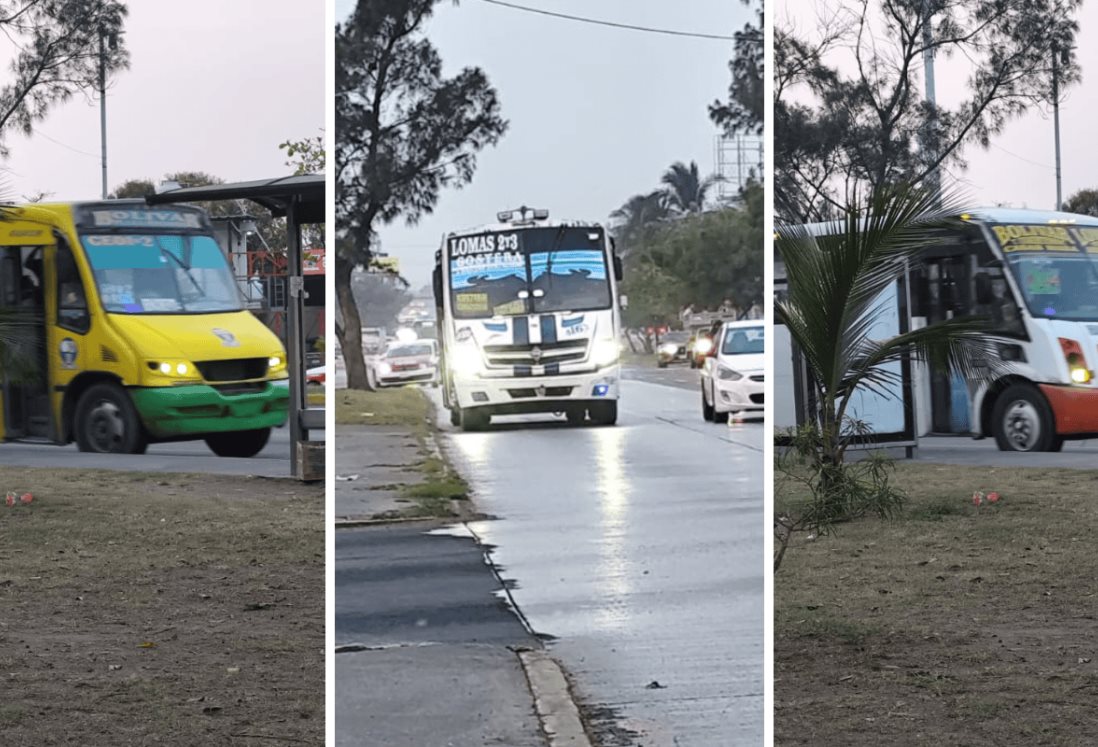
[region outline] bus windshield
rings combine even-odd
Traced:
[[[107,312],[130,314],[175,314],[229,312],[242,310],[241,297],[220,247],[212,237],[203,235],[131,234],[84,234],[81,239],[95,279],[103,306]]]
[[[602,229],[578,227],[544,227],[449,238],[447,244],[452,309],[456,318],[483,318],[540,313],[586,311],[610,308],[612,303]]]
[[[1035,317],[1052,318],[1079,321],[1098,321],[1098,268],[1091,257],[1082,253],[1073,255],[1055,254],[1019,253],[1008,255],[1008,263],[1031,314]]]

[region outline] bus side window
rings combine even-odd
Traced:
[[[57,281],[57,322],[59,326],[81,334],[87,332],[90,327],[90,319],[85,291],[71,249],[63,240],[58,240],[56,261]]]

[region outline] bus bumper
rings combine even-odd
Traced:
[[[1039,384],[1040,389],[1048,401],[1054,416],[1057,436],[1077,436],[1098,434],[1098,388],[1062,385]]]
[[[483,378],[456,379],[455,384],[457,405],[463,409],[485,407],[498,414],[519,413],[552,412],[564,410],[568,404],[601,400],[617,400],[619,396],[620,375],[619,366],[612,366],[595,372],[535,377]]]
[[[198,436],[210,433],[239,431],[281,426],[287,420],[289,404],[289,392],[286,380],[263,383],[262,389],[238,393],[224,393],[211,386],[202,384],[172,387],[136,388],[130,390],[131,397],[149,434],[155,438]]]

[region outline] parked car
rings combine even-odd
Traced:
[[[657,347],[657,366],[663,368],[672,363],[680,362],[686,363],[688,359],[687,346],[690,336],[687,331],[669,331],[660,337],[660,341]]]
[[[325,379],[326,367],[322,365],[307,369],[306,374],[306,384],[318,385],[323,386],[325,383]]]
[[[439,383],[437,342],[433,340],[422,340],[408,343],[397,342],[390,345],[381,356],[367,360],[367,376],[372,387],[397,386],[412,383],[427,383],[437,387]]]
[[[764,329],[759,319],[734,322],[724,322],[714,337],[716,344],[704,361],[701,372],[702,413],[705,420],[715,422],[726,422],[730,415],[764,415],[764,382],[765,350]]]

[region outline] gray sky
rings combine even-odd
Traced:
[[[951,167],[950,172],[966,201],[973,206],[991,206],[1001,203],[1014,207],[1053,209],[1055,204],[1054,133],[1051,107],[1032,107],[1024,116],[1010,122],[987,150],[971,144],[964,152],[969,167],[964,170]],[[1095,146],[1093,92],[1098,85],[1098,4],[1085,2],[1077,17],[1080,27],[1076,52],[1082,71],[1082,82],[1066,92],[1066,99],[1061,106],[1061,145],[1064,200],[1082,188],[1098,188],[1098,150]],[[966,93],[970,67],[962,55],[951,59],[937,58],[935,78],[938,102],[944,105],[955,105]],[[779,23],[788,23],[791,18],[801,32],[817,26],[817,15],[823,5],[821,1],[779,0]],[[924,91],[919,68],[919,92]]]
[[[434,253],[444,232],[493,221],[496,212],[524,204],[550,209],[552,217],[600,221],[632,195],[658,188],[660,176],[672,162],[696,160],[703,174],[714,172],[715,129],[708,117],[708,104],[727,95],[732,42],[667,36],[603,27],[526,13],[473,0],[462,0],[459,7],[441,1],[427,31],[442,56],[447,76],[466,66],[482,66],[499,93],[503,115],[511,124],[498,146],[481,153],[473,182],[460,191],[444,190],[434,213],[412,229],[397,223],[380,231],[384,249],[400,259],[402,271],[416,289],[429,282]],[[519,4],[615,22],[729,36],[747,23],[751,11],[737,0],[693,0],[671,3],[661,0],[516,0]],[[352,0],[336,0],[336,18],[345,18],[356,5]]]
[[[325,40],[329,32],[322,0],[132,0],[125,39],[131,54],[131,69],[117,75],[107,93],[108,184],[111,189],[129,178],[161,179],[165,173],[184,170],[205,171],[229,181],[270,177],[288,173],[278,143],[320,134],[325,122]],[[55,200],[99,198],[101,189],[99,102],[77,95],[36,125],[37,133],[29,138],[11,132],[7,138],[13,156],[0,167],[8,169],[9,192],[17,198],[44,190]]]

